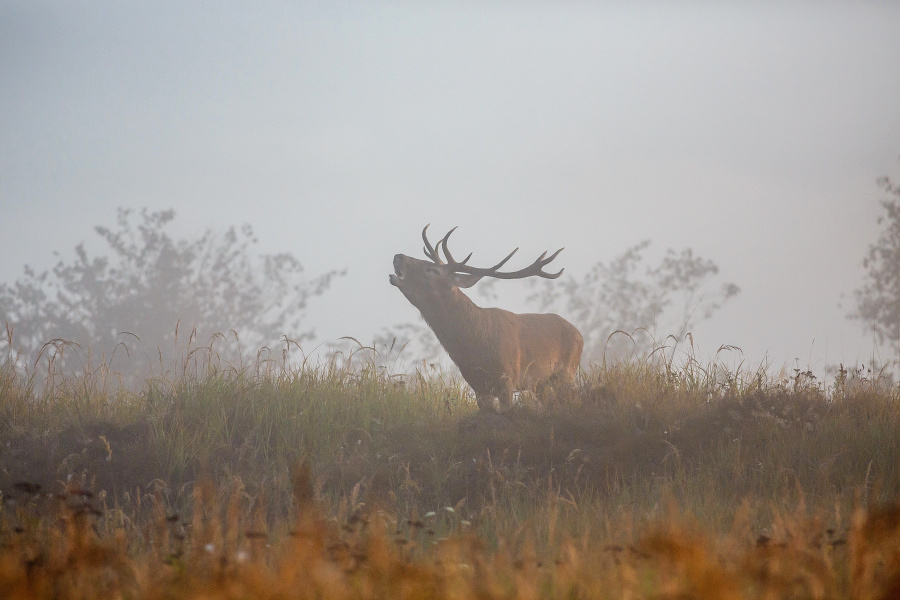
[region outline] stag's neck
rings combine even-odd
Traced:
[[[434,332],[447,351],[452,355],[456,347],[465,347],[471,337],[480,335],[484,330],[481,324],[486,317],[484,308],[480,307],[458,289],[454,289],[451,293],[443,297],[441,302],[430,306],[425,310],[420,309],[426,322]]]

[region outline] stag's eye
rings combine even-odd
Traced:
[[[440,270],[434,267],[428,267],[426,268],[426,272],[429,276],[433,277],[436,277],[440,275]]]

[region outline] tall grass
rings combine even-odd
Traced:
[[[178,368],[129,383],[85,357],[81,373],[42,372],[40,378],[10,357],[0,368],[0,590],[16,588],[18,597],[308,597],[766,597],[881,597],[900,585],[900,397],[889,382],[845,371],[827,390],[808,373],[770,376],[762,368],[746,373],[687,357],[680,363],[659,353],[631,362],[600,364],[581,374],[577,388],[536,400],[527,396],[509,414],[480,414],[461,381],[435,372],[400,377],[385,370],[364,348],[319,365],[262,359],[250,367],[219,364],[212,346],[191,351]]]

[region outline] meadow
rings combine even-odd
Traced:
[[[65,374],[50,363],[35,371],[9,355],[0,370],[0,598],[900,598],[900,396],[895,382],[864,369],[840,370],[826,386],[808,371],[774,373],[700,362],[689,353],[661,352],[625,361],[596,364],[581,373],[575,390],[557,390],[540,400],[526,395],[508,414],[480,414],[463,381],[426,365],[404,376],[363,347],[318,365],[263,359],[250,366],[223,364],[212,347],[193,349],[178,366],[129,381],[87,357],[78,373]]]

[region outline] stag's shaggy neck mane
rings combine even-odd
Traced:
[[[448,338],[470,327],[463,328],[458,326],[459,323],[471,323],[471,319],[477,319],[482,309],[458,289],[454,288],[448,295],[439,297],[439,301],[428,304],[424,304],[417,306],[428,325],[434,330],[443,343],[444,337]]]
[[[457,364],[471,360],[472,350],[485,343],[492,343],[491,335],[498,335],[496,313],[504,313],[503,309],[484,308],[477,305],[467,296],[456,287],[450,293],[443,297],[439,303],[418,307],[424,318],[448,353]]]

